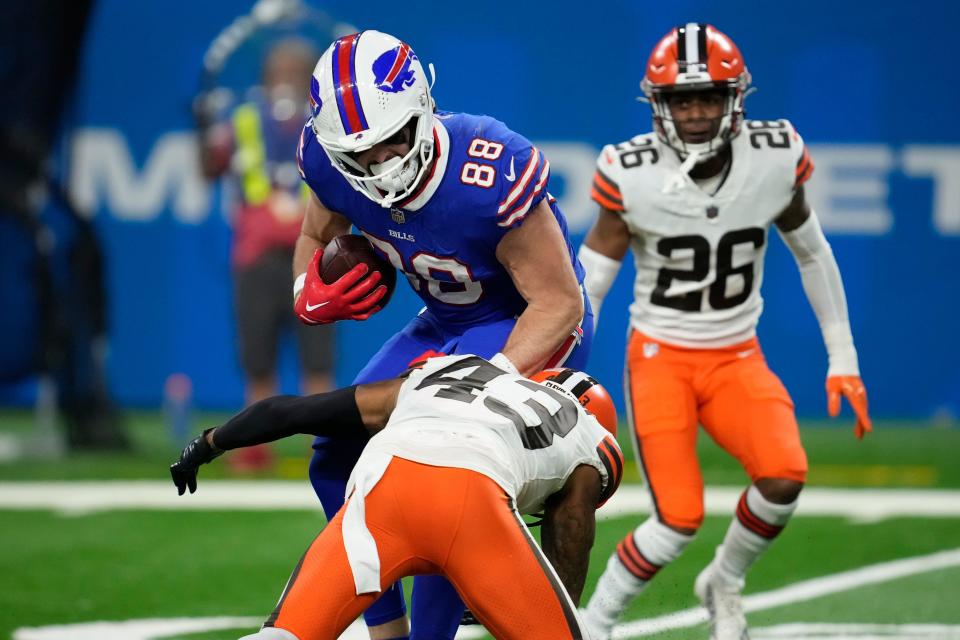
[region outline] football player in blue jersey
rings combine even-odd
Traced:
[[[426,308],[382,347],[353,382],[364,383],[394,377],[423,355],[473,353],[525,375],[559,365],[584,368],[593,333],[592,313],[582,291],[583,271],[570,245],[565,218],[548,192],[549,162],[533,144],[491,117],[436,111],[422,64],[408,44],[381,32],[367,31],[340,38],[327,49],[314,70],[311,87],[314,115],[302,132],[297,157],[303,178],[313,191],[294,257],[294,309],[304,323],[321,324],[347,319],[362,320],[377,312],[386,288],[378,284],[379,276],[360,264],[330,285],[320,279],[317,268],[325,243],[355,227],[406,276]],[[453,638],[464,606],[451,585],[438,575],[415,579],[412,606],[412,638]],[[318,439],[310,472],[311,480],[329,518],[342,506],[346,479],[366,440],[332,442]],[[406,637],[405,608],[401,590],[395,586],[364,614],[373,638]]]

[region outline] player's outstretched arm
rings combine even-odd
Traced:
[[[505,267],[519,292],[527,302],[527,307],[521,314],[502,351],[522,375],[529,375],[539,370],[576,328],[584,313],[582,297],[562,232],[546,200],[542,200],[528,216],[521,226],[510,231],[500,240],[496,250],[496,257]]]
[[[578,257],[585,270],[584,287],[591,304],[595,325],[598,323],[600,309],[604,298],[616,277],[629,246],[630,238],[629,228],[619,213],[601,207],[599,215],[587,235],[578,253]]]
[[[800,186],[789,204],[776,220],[778,231],[796,259],[805,292],[818,320],[828,354],[829,362],[826,386],[828,398],[828,411],[831,416],[839,415],[841,395],[847,398],[856,414],[855,435],[858,439],[873,429],[869,415],[866,391],[860,376],[857,354],[854,344],[848,316],[846,298],[840,272],[831,248],[814,213],[805,200],[804,188]]]
[[[219,427],[208,429],[191,441],[183,450],[178,460],[170,468],[172,478],[181,496],[188,488],[192,494],[196,489],[196,477],[199,466],[209,462],[228,450],[270,442],[296,434],[331,436],[355,433],[362,428],[372,435],[384,427],[393,410],[402,380],[397,379],[356,386],[304,397],[296,396],[275,396],[253,404]]]
[[[541,541],[543,550],[568,592],[574,604],[579,605],[589,563],[589,557],[595,534],[595,511],[601,495],[602,481],[599,472],[591,466],[581,464],[569,477],[562,490],[548,499],[541,531]]]

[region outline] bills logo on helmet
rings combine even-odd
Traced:
[[[377,88],[384,92],[397,93],[411,86],[415,81],[415,74],[410,68],[412,62],[416,57],[407,44],[403,43],[398,47],[387,51],[380,55],[373,63],[373,70]]]
[[[319,112],[322,106],[322,102],[320,98],[320,94],[319,83],[316,77],[311,77],[310,88],[310,100],[312,113],[315,115]]]

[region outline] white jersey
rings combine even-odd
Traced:
[[[581,464],[593,466],[601,475],[603,484],[602,501],[606,500],[616,487],[622,473],[622,455],[613,437],[572,396],[514,374],[506,373],[478,356],[446,356],[428,360],[422,368],[413,371],[401,387],[395,408],[385,428],[371,439],[356,465],[357,469],[363,467],[367,455],[386,454],[429,465],[469,469],[490,477],[514,499],[519,513],[528,514],[541,510],[547,498],[561,489],[572,472]]]
[[[797,187],[808,179],[814,167],[799,135],[788,121],[745,121],[741,134],[731,141],[732,157],[729,173],[712,196],[681,171],[679,156],[650,132],[620,144],[605,146],[598,159],[592,195],[602,207],[621,214],[630,231],[636,270],[631,326],[653,338],[686,347],[711,348],[728,346],[753,338],[763,305],[760,291],[769,226],[790,202]]]
[[[480,357],[463,355],[428,359],[422,368],[412,371],[400,388],[396,405],[385,428],[370,440],[356,464],[347,485],[348,502],[343,517],[343,542],[358,594],[379,592],[380,562],[376,544],[365,522],[365,497],[378,484],[394,456],[433,466],[469,469],[490,477],[512,498],[519,513],[534,513],[542,509],[547,498],[561,489],[572,472],[582,463],[595,467],[602,477],[601,504],[614,492],[622,475],[623,457],[614,439],[571,395],[503,371]]]

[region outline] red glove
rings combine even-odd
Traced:
[[[865,434],[872,431],[872,423],[868,413],[868,404],[866,391],[860,376],[828,376],[826,383],[826,387],[828,398],[828,412],[831,417],[835,417],[839,414],[841,403],[841,394],[848,400],[856,416],[856,423],[854,429],[854,433],[857,439],[862,439]]]
[[[327,285],[320,276],[319,266],[323,251],[318,247],[312,258],[307,270],[303,289],[298,295],[294,305],[294,311],[303,323],[311,325],[324,324],[346,319],[365,320],[382,308],[377,303],[387,294],[387,288],[383,285],[377,286],[381,278],[380,272],[375,272],[366,277],[368,265],[359,263],[333,283]]]

